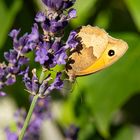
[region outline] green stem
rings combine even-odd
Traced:
[[[27,128],[31,119],[32,114],[35,107],[37,101],[39,97],[38,94],[36,94],[33,99],[30,107],[26,118],[22,129],[20,134],[18,140],[23,140],[23,138],[25,134]],[[39,80],[39,83],[42,83],[43,80],[45,75],[45,72],[42,70]]]
[[[43,69],[40,75],[39,82],[41,84],[44,78],[45,74],[44,70]]]
[[[22,129],[19,137],[18,140],[23,140],[23,138],[29,123],[31,119],[32,114],[34,109],[39,96],[37,95],[39,94],[35,95],[33,99],[28,113],[26,118]]]

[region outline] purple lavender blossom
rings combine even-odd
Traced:
[[[44,13],[40,12],[39,11],[36,15],[35,20],[37,22],[44,22],[46,19],[46,17]]]
[[[40,63],[42,66],[49,58],[48,53],[47,46],[45,46],[45,45],[40,43],[40,45],[37,51],[36,50],[36,54],[35,61]]]
[[[7,85],[11,85],[16,82],[16,77],[20,75],[22,78],[28,92],[34,95],[38,94],[40,98],[48,97],[53,90],[59,90],[63,88],[63,81],[61,78],[63,72],[57,72],[55,78],[52,79],[50,69],[55,67],[57,65],[66,65],[68,58],[68,52],[76,48],[78,42],[75,40],[76,32],[71,32],[66,44],[62,43],[62,39],[64,34],[64,29],[68,24],[71,19],[76,17],[76,10],[72,9],[65,11],[69,8],[74,4],[75,0],[42,0],[44,4],[48,7],[47,13],[40,12],[36,14],[35,21],[37,23],[34,23],[32,28],[31,33],[26,33],[22,36],[18,38],[20,30],[12,30],[9,35],[13,40],[13,47],[10,51],[5,53],[4,56],[7,62],[6,65],[0,63],[0,89]],[[51,116],[48,108],[49,104],[47,98],[43,99],[38,99],[32,118],[25,135],[24,140],[40,140],[40,134],[41,126],[44,120]],[[24,113],[19,109],[15,115],[15,121],[17,125],[17,132],[12,132],[9,128],[6,128],[6,134],[8,140],[18,140],[18,134],[16,133],[20,131],[23,126],[24,121],[26,116],[25,111]],[[32,77],[31,75],[29,63],[30,59],[27,57],[29,52],[32,52],[35,56],[34,60],[40,64],[43,70],[45,69],[48,73],[47,72],[48,76],[44,76],[42,81],[39,81],[39,78],[36,73],[36,69],[32,69]],[[1,90],[0,92],[0,96],[5,94]]]
[[[10,75],[7,79],[5,83],[7,85],[13,85],[16,81],[16,76],[14,75]]]
[[[29,58],[27,58],[23,56],[21,56],[18,61],[18,66],[21,66],[27,64],[29,62]]]
[[[57,11],[59,10],[63,10],[68,8],[72,6],[75,2],[75,0],[70,0],[64,1],[66,0],[42,0],[45,5],[50,8]]]
[[[56,42],[55,40],[51,47],[51,49],[55,52],[57,52],[61,47],[62,46],[60,42],[56,40]]]
[[[8,68],[5,63],[0,63],[0,89],[1,89],[6,85],[11,85],[15,83],[16,81],[16,76],[14,74],[10,73],[9,74]],[[4,97],[4,92],[2,91],[0,91],[1,93],[1,97],[3,95]]]
[[[64,52],[60,52],[62,53],[57,53],[55,57],[55,60],[58,65],[61,65],[66,64],[66,60],[68,57],[66,53]]]
[[[64,47],[65,49],[72,48],[70,49],[75,49],[77,46],[78,45],[78,41],[76,39],[77,32],[75,31],[71,31],[67,41],[66,40],[66,45]]]
[[[9,35],[13,40],[13,45],[14,51],[15,49],[18,53],[22,52],[23,48],[23,45],[24,47],[27,41],[28,34],[27,33],[25,34],[21,37],[20,37],[18,41],[18,38],[17,38],[20,32],[20,30],[13,29],[10,33]]]
[[[46,90],[43,95],[44,96],[48,96],[51,92],[52,91],[55,89],[59,90],[62,89],[63,85],[63,80],[62,82],[61,77],[62,73],[60,71],[59,74],[58,72],[54,81]]]
[[[51,26],[50,27],[50,31],[54,33],[59,31],[63,29],[68,23],[68,21],[66,20],[60,21],[56,21],[54,20],[50,22]]]
[[[32,28],[31,33],[25,33],[23,36],[19,37],[20,30],[15,30],[17,29],[12,30],[9,35],[13,40],[13,48],[9,52],[5,52],[4,55],[5,59],[7,60],[8,64],[5,68],[0,68],[0,88],[2,88],[6,85],[11,85],[15,83],[16,81],[16,77],[17,75],[21,75],[23,76],[23,80],[27,89],[30,93],[37,94],[37,93],[42,85],[40,84],[42,83],[39,84],[38,78],[34,72],[33,75],[30,79],[29,72],[25,72],[28,66],[30,59],[25,55],[28,53],[32,51],[35,55],[35,62],[39,62],[42,67],[48,69],[53,68],[57,65],[65,65],[67,62],[68,57],[67,52],[67,50],[75,49],[78,43],[75,39],[76,33],[75,31],[71,32],[65,46],[62,42],[64,28],[66,27],[68,23],[71,19],[76,17],[76,10],[74,9],[69,9],[66,13],[66,9],[71,7],[74,4],[75,0],[66,0],[68,1],[62,0],[43,0],[43,2],[48,8],[47,12],[48,13],[38,12],[35,18],[36,23],[34,23]],[[60,84],[60,86],[54,85],[58,82],[51,83],[50,85],[48,80],[46,84],[46,88],[45,90],[49,93],[54,89],[58,89],[62,88],[62,82],[59,78],[59,81],[56,75],[56,80],[58,80]],[[42,32],[39,31],[39,28],[41,28]]]
[[[9,34],[9,36],[13,38],[15,40],[17,40],[17,37],[20,32],[20,30],[13,29]]]
[[[23,80],[27,89],[31,94],[36,95],[38,91],[39,85],[39,81],[36,75],[36,69],[33,69],[32,72],[33,75],[31,79],[29,76],[29,68],[27,68],[24,74]]]
[[[32,30],[31,34],[28,35],[28,41],[30,42],[34,41],[34,42],[38,41],[39,37],[38,25],[36,24],[34,24],[33,28],[32,26]]]
[[[76,10],[75,9],[71,9],[68,11],[68,15],[70,19],[71,19],[76,17]]]
[[[6,135],[6,139],[9,140],[18,140],[18,136],[16,132],[10,132],[12,131],[8,128],[6,128],[5,131]]]
[[[10,63],[15,64],[17,61],[18,54],[17,51],[13,50],[10,50],[10,52],[5,52],[4,55],[6,60]]]

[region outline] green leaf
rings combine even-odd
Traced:
[[[13,0],[15,1],[11,2],[11,6],[9,3],[9,5],[7,4],[6,6],[6,2],[4,0],[0,0],[0,29],[1,27],[0,36],[0,48],[1,48],[6,40],[8,32],[9,32],[9,30],[11,27],[17,14],[21,8],[22,4],[22,0]]]
[[[94,127],[93,123],[85,123],[81,129],[81,130],[78,135],[78,140],[91,140],[91,136],[92,138],[93,136],[94,135],[96,131],[95,130],[95,125]]]
[[[87,0],[85,3],[85,0],[77,0],[74,6],[74,7],[77,11],[77,18],[73,20],[72,20],[71,24],[75,27],[79,26],[84,25],[86,21],[91,15],[92,14],[94,14],[94,10],[96,9],[92,8],[93,7],[97,0]],[[91,10],[92,9],[92,12]]]
[[[94,24],[97,25],[101,28],[107,29],[109,25],[110,17],[111,19],[111,14],[110,13],[112,12],[105,10],[103,11],[101,11],[98,15],[96,19]]]
[[[129,12],[130,12],[133,19],[139,31],[140,31],[140,15],[139,17],[140,9],[140,1],[138,0],[125,0],[125,2],[129,10]]]
[[[126,125],[128,126],[125,126],[118,131],[117,134],[113,139],[114,140],[133,140],[133,135],[134,135],[132,126]]]

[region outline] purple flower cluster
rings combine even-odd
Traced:
[[[39,99],[37,102],[37,104],[35,108],[34,113],[33,113],[31,121],[29,125],[26,133],[23,140],[39,140],[40,138],[40,136],[41,126],[44,120],[51,117],[49,109],[49,105],[50,99],[46,100],[42,99]],[[18,133],[22,128],[26,114],[24,110],[18,110],[15,114],[15,121],[14,119],[16,126],[16,130],[14,130],[12,131],[8,126],[5,130],[6,135],[7,139],[8,140],[18,140],[18,135],[19,135]]]
[[[4,55],[6,62],[0,63],[0,96],[4,96],[5,94],[1,89],[5,86],[11,85],[15,83],[17,76],[21,76],[28,92],[34,95],[38,94],[40,98],[48,97],[49,94],[55,89],[60,90],[63,86],[63,81],[62,76],[64,70],[56,72],[52,77],[51,72],[55,66],[60,65],[66,65],[68,61],[69,56],[69,52],[74,50],[79,43],[75,40],[76,32],[74,31],[71,32],[65,44],[62,40],[64,33],[64,29],[68,24],[70,20],[76,17],[76,10],[72,8],[68,9],[74,4],[75,0],[42,0],[47,7],[46,12],[38,12],[35,18],[35,23],[34,23],[30,33],[25,33],[23,36],[19,37],[20,30],[15,29],[11,31],[9,35],[13,41],[13,48],[9,51],[4,53]],[[40,136],[40,130],[43,120],[47,118],[50,114],[48,111],[48,102],[46,99],[39,99],[38,101],[31,120],[26,133],[23,140],[39,140]],[[20,110],[15,114],[15,119],[17,131],[12,131],[8,126],[5,131],[8,140],[17,140],[21,129],[23,125],[26,115],[26,113]],[[35,68],[31,69],[29,62],[30,62],[29,53],[33,54],[35,62],[40,64],[42,71],[44,74],[42,78],[42,74],[38,74]]]
[[[5,86],[14,84],[16,81],[16,77],[20,75],[23,77],[23,81],[27,89],[30,93],[34,95],[38,93],[42,97],[49,94],[53,89],[61,89],[63,86],[63,82],[61,79],[62,72],[56,73],[56,77],[53,81],[50,74],[46,77],[40,82],[35,69],[30,70],[29,63],[30,59],[27,54],[32,52],[35,56],[34,61],[40,64],[44,71],[49,70],[53,68],[57,65],[65,65],[67,62],[68,56],[67,52],[72,49],[76,47],[77,43],[74,38],[77,32],[71,32],[67,42],[62,44],[62,40],[64,33],[64,29],[68,23],[71,19],[76,17],[76,10],[71,8],[72,9],[66,10],[74,4],[75,0],[66,0],[68,1],[62,0],[42,0],[47,7],[46,13],[38,12],[35,18],[35,22],[32,28],[31,33],[25,33],[22,37],[18,37],[21,30],[12,30],[9,35],[13,40],[13,48],[8,52],[4,52],[4,56],[7,62],[5,63],[0,63],[0,90]],[[4,95],[4,92],[0,91],[0,96]],[[30,77],[30,71],[32,71],[32,77]]]

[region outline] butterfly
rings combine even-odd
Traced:
[[[72,81],[77,77],[89,75],[99,71],[109,66],[115,62],[122,56],[124,55],[128,48],[128,46],[126,42],[120,39],[117,39],[110,36],[105,30],[98,27],[95,27],[88,25],[87,26],[83,26],[76,30],[77,34],[75,38],[79,43],[79,44],[75,50],[71,53],[70,57],[70,61],[67,68],[67,73],[68,75],[70,80]]]

